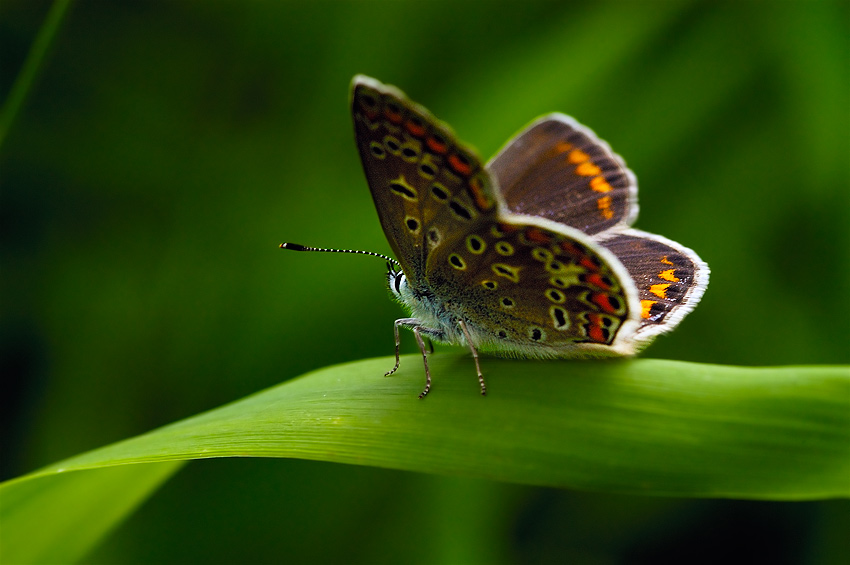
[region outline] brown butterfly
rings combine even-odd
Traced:
[[[362,75],[353,79],[352,108],[358,150],[384,232],[398,260],[389,259],[388,284],[393,295],[412,315],[395,321],[396,365],[387,375],[398,369],[399,326],[412,329],[425,363],[426,385],[420,399],[430,392],[431,380],[423,337],[440,343],[465,344],[473,352],[482,395],[487,391],[478,361],[478,350],[516,357],[567,358],[626,356],[637,353],[661,333],[670,331],[696,306],[708,283],[709,268],[693,251],[663,237],[629,228],[637,216],[637,182],[623,160],[591,131],[564,114],[550,114],[536,120],[506,144],[487,165],[444,124],[397,89]],[[283,249],[322,250],[284,243]]]

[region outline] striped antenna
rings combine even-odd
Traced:
[[[382,258],[390,263],[400,267],[400,263],[394,259],[386,255],[375,252],[359,250],[351,250],[311,247],[302,245],[295,243],[281,243],[279,247],[282,249],[286,249],[296,251],[309,251],[318,252],[341,253],[360,254],[373,256]]]

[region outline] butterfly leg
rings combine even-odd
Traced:
[[[472,353],[475,364],[482,395],[486,395],[486,387],[483,375],[480,368],[478,354],[477,350],[474,345],[467,328],[466,324],[463,320],[459,320],[458,324],[462,331],[469,347]],[[426,366],[426,373],[427,371],[427,364]]]
[[[431,377],[427,359],[427,354],[424,342],[420,332],[419,326],[414,326],[412,329],[423,357],[423,361],[426,378],[426,383],[425,388],[419,396],[419,400],[423,398],[429,393],[431,386]]]
[[[399,351],[400,343],[399,326],[403,326],[408,327],[415,328],[419,325],[419,320],[414,318],[404,318],[402,319],[397,319],[394,323],[395,354],[395,365],[390,371],[386,372],[384,376],[389,376],[396,372],[399,367],[400,362]]]

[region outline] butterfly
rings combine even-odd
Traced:
[[[603,140],[569,116],[555,112],[537,119],[514,137],[485,165],[471,148],[458,140],[451,128],[396,88],[359,74],[352,81],[351,104],[356,144],[382,227],[397,260],[370,252],[348,251],[381,256],[388,260],[387,282],[391,293],[411,314],[394,322],[396,363],[387,376],[399,369],[399,327],[411,329],[424,359],[426,382],[421,399],[432,389],[425,340],[468,346],[473,356],[482,396],[487,392],[477,352],[529,358],[582,358],[632,356],[648,345],[657,335],[672,330],[697,305],[707,285],[709,268],[693,251],[664,237],[630,228],[638,212],[636,177]],[[336,251],[282,243],[283,249]]]

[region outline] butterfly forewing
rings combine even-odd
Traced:
[[[357,144],[370,188],[384,231],[412,285],[421,284],[426,269],[428,255],[436,247],[460,239],[474,222],[495,214],[495,198],[490,179],[474,152],[458,143],[450,129],[436,119],[426,110],[408,100],[400,91],[364,77],[356,77],[354,83],[352,106]]]
[[[552,114],[534,122],[509,142],[488,165],[488,170],[495,176],[508,209],[512,212],[546,218],[575,228],[590,235],[621,226],[628,226],[637,214],[636,192],[637,188],[635,177],[619,156],[589,130],[563,114]]]

